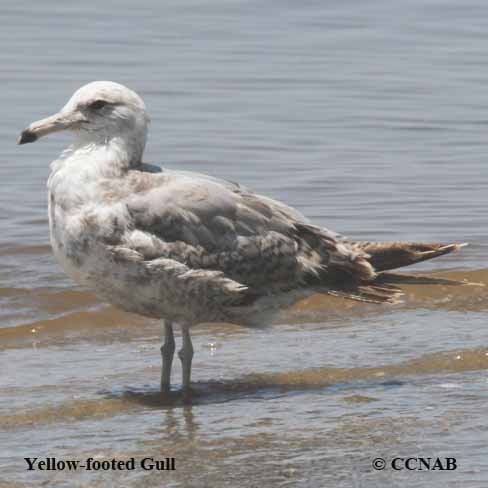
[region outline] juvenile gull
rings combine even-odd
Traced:
[[[175,346],[172,323],[178,323],[182,332],[182,347],[179,354],[182,364],[184,390],[189,388],[193,349],[190,336],[190,326],[205,322],[231,322],[246,326],[263,326],[280,310],[299,299],[318,292],[374,303],[395,302],[401,293],[397,283],[454,283],[448,281],[392,273],[388,270],[430,259],[459,249],[463,244],[376,243],[351,241],[329,230],[312,225],[300,212],[282,203],[254,193],[238,184],[196,173],[162,169],[142,162],[149,119],[142,99],[133,91],[117,83],[98,80],[80,88],[57,114],[33,123],[19,135],[18,144],[33,142],[49,133],[66,130],[74,132],[75,140],[52,164],[48,185],[50,236],[54,254],[66,273],[77,282],[93,290],[103,299],[127,311],[164,319],[165,339],[161,348],[162,360],[161,391],[168,391]]]

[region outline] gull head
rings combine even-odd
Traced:
[[[74,133],[79,145],[93,144],[97,145],[106,144],[113,142],[120,145],[130,145],[134,151],[134,156],[142,157],[146,140],[147,128],[149,120],[144,103],[140,96],[130,89],[118,83],[106,81],[96,81],[80,87],[59,112],[51,116],[32,123],[18,137],[17,143],[22,144],[34,142],[40,138],[51,133],[63,131],[70,131]]]

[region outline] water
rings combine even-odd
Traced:
[[[65,277],[52,258],[48,242],[45,184],[49,163],[67,144],[70,136],[58,134],[32,145],[15,147],[16,134],[30,122],[56,111],[80,85],[99,78],[125,83],[143,95],[153,120],[145,160],[174,168],[191,169],[230,178],[299,208],[317,223],[361,239],[472,242],[463,252],[417,267],[424,272],[440,268],[449,277],[488,283],[486,216],[488,104],[486,53],[488,38],[488,6],[479,0],[279,2],[208,1],[164,2],[46,2],[19,1],[0,5],[1,74],[0,165],[0,486],[4,487],[206,486],[415,487],[485,486],[488,479],[486,411],[488,371],[488,292],[482,288],[408,287],[405,304],[387,308],[316,297],[292,310],[283,324],[258,332],[220,324],[194,329],[194,396],[185,399],[177,390],[165,399],[158,398],[160,324],[109,308]],[[69,472],[26,471],[25,456],[57,459],[176,457],[176,471]],[[456,471],[374,471],[370,465],[375,457],[456,457]],[[181,372],[176,360],[174,379],[177,386]]]

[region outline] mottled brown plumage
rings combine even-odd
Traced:
[[[353,247],[369,254],[368,260],[377,272],[394,269],[407,266],[438,257],[449,253],[459,249],[463,245],[455,244],[447,244],[433,243],[435,244],[398,242],[386,243],[354,242]]]

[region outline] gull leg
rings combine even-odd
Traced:
[[[173,331],[172,322],[170,321],[164,320],[165,339],[164,343],[161,347],[162,362],[161,385],[161,392],[166,392],[170,390],[170,380],[172,363],[174,355],[175,349],[175,343]]]
[[[183,377],[182,375],[183,390],[189,390],[190,386],[191,368],[192,359],[193,355],[193,348],[192,344],[189,330],[189,326],[186,324],[181,326],[182,334],[182,348],[179,350],[178,355],[181,361],[182,365],[182,369]]]

